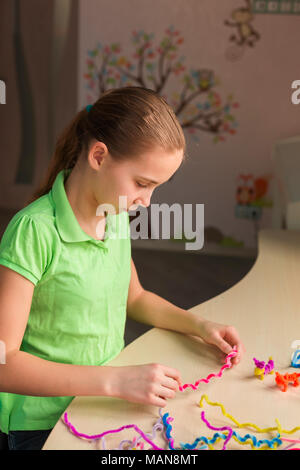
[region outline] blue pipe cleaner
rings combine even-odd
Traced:
[[[271,440],[266,439],[258,440],[255,435],[247,434],[243,437],[239,435],[236,431],[233,431],[233,435],[242,443],[250,439],[252,440],[253,447],[259,447],[264,444],[267,444],[270,448],[274,448],[274,444],[277,443],[280,445],[282,444],[282,440],[279,438],[280,434],[277,434],[277,436]],[[216,432],[211,439],[207,439],[204,435],[198,438],[191,444],[186,444],[180,443],[181,446],[186,449],[194,449],[198,442],[201,441],[205,442],[207,444],[214,444],[218,438],[226,439],[227,435]]]
[[[171,424],[167,422],[167,419],[169,415],[169,413],[167,413],[162,416],[162,420],[164,425],[166,429],[166,436],[168,440],[169,450],[179,450],[188,448],[189,449],[195,449],[196,445],[203,439],[200,438],[195,440],[196,444],[194,446],[186,447],[182,446],[180,443],[181,447],[177,448],[172,447],[172,445],[170,442],[171,436],[170,432],[171,433],[172,428]],[[196,450],[202,450],[207,448],[207,445],[204,445],[200,447]],[[186,445],[189,446],[189,444]]]
[[[281,441],[279,432],[276,437],[271,440],[266,439],[258,440],[255,435],[247,434],[243,437],[239,435],[236,431],[233,431],[233,435],[241,442],[244,442],[251,438],[252,443],[255,447],[259,447],[264,444],[267,444],[270,448],[274,448],[274,444],[277,443],[280,445],[282,444],[282,439]],[[206,444],[214,444],[218,438],[226,439],[227,435],[216,432],[210,440],[205,435],[195,439],[195,441],[191,444],[185,443],[180,443],[180,449],[195,449],[198,443],[201,441]],[[166,429],[166,436],[169,442],[169,450],[177,450],[170,444],[172,426],[166,421],[170,413],[167,413],[162,416],[163,423]]]

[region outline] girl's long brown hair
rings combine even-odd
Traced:
[[[87,153],[90,141],[94,139],[105,143],[112,158],[118,161],[130,158],[136,158],[144,152],[158,146],[167,152],[178,150],[183,150],[183,156],[185,160],[186,143],[182,128],[174,112],[167,102],[153,90],[141,87],[128,86],[122,88],[106,90],[88,111],[85,108],[79,112],[61,134],[56,143],[54,154],[51,160],[46,174],[40,185],[34,192],[26,204],[27,205],[50,191],[58,173],[62,170],[73,168],[82,152]]]

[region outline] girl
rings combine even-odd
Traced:
[[[104,366],[123,350],[126,313],[132,318],[143,323],[201,337],[205,342],[216,345],[226,355],[236,345],[239,353],[232,362],[237,363],[244,352],[244,348],[235,329],[229,326],[216,324],[175,306],[141,286],[131,255],[129,220],[128,211],[139,206],[149,206],[153,189],[169,180],[178,169],[185,157],[185,141],[182,129],[174,113],[165,100],[149,89],[138,87],[126,87],[105,92],[93,106],[89,106],[78,113],[59,139],[44,182],[26,206],[14,215],[3,234],[0,247],[0,338],[6,345],[6,364],[1,365],[0,384],[0,429],[7,434],[10,449],[40,449],[55,424],[75,396],[113,396],[133,402],[165,407],[168,399],[173,398],[181,382],[179,370],[159,364],[145,364],[136,366],[116,367]]]

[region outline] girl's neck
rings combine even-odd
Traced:
[[[104,216],[96,216],[97,205],[92,203],[92,197],[87,194],[84,173],[80,174],[73,169],[64,181],[64,186],[67,197],[74,214],[82,230],[93,238],[99,240],[103,239],[105,231],[106,217]]]

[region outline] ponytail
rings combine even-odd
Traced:
[[[58,139],[56,143],[54,154],[51,161],[46,174],[40,185],[34,192],[26,204],[27,205],[50,191],[58,173],[64,169],[74,168],[78,157],[84,148],[87,148],[88,140],[86,130],[84,126],[84,123],[86,119],[87,111],[85,108],[78,113],[64,130]]]

